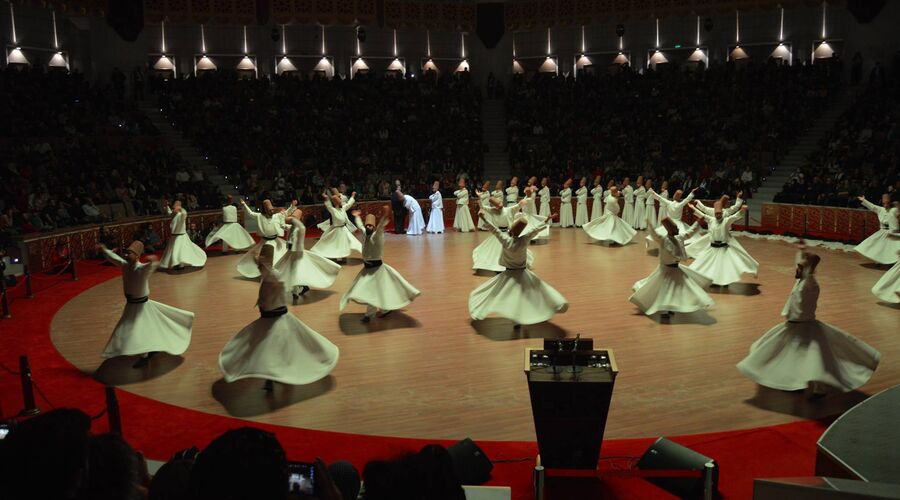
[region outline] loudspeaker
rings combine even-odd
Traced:
[[[624,24],[617,24],[616,29],[616,35],[620,38],[624,36],[625,32],[625,28]]]
[[[706,464],[712,464],[711,491],[716,492],[718,480],[718,467],[714,460],[665,438],[661,437],[651,445],[638,462],[637,468],[645,470],[687,470],[706,471]],[[686,499],[703,498],[705,478],[700,477],[647,478],[647,480],[673,494]]]
[[[486,482],[490,479],[490,473],[493,467],[492,463],[480,448],[469,437],[451,446],[447,450],[449,453],[457,476],[461,483],[465,485],[480,485]]]

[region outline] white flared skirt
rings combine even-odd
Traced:
[[[636,231],[620,218],[616,215],[611,213],[606,213],[598,219],[592,221],[584,226],[583,229],[591,238],[601,241],[611,241],[620,245],[624,245],[630,242],[636,234]]]
[[[573,209],[571,203],[560,203],[559,222],[559,226],[565,228],[574,226],[574,222]]]
[[[341,269],[340,265],[310,250],[295,252],[291,255],[290,272],[287,282],[289,286],[304,286],[321,289],[330,287],[336,279]]]
[[[876,283],[871,290],[873,294],[877,296],[882,301],[890,303],[900,303],[900,261],[892,266]]]
[[[404,279],[402,275],[389,265],[383,264],[377,267],[362,269],[340,301],[340,310],[343,311],[350,301],[378,308],[384,311],[391,311],[401,309],[411,303],[421,292]]]
[[[475,320],[481,320],[493,314],[513,321],[518,324],[529,325],[550,320],[555,314],[565,312],[568,308],[568,302],[557,290],[543,281],[534,273],[527,269],[504,271],[475,289],[469,296],[469,307],[470,317]]]
[[[410,212],[409,221],[407,225],[406,232],[407,235],[421,235],[425,230],[425,222],[421,210],[418,210],[414,212]]]
[[[588,214],[587,203],[577,203],[576,206],[576,210],[575,219],[574,223],[576,227],[581,227],[588,223],[590,219]]]
[[[659,222],[657,218],[657,211],[655,201],[645,205],[645,210],[644,217],[646,220],[647,228],[649,229],[658,227]]]
[[[540,204],[539,211],[539,215],[543,217],[549,217],[551,214],[551,210],[549,200],[544,201],[543,199]]]
[[[440,208],[433,208],[431,209],[426,229],[426,231],[430,233],[441,233],[445,231],[443,216],[443,210]]]
[[[635,227],[634,216],[634,208],[633,204],[626,201],[622,212],[622,219],[633,228]]]
[[[742,248],[733,247],[729,245],[724,247],[715,247],[709,246],[697,256],[695,260],[689,267],[712,280],[712,283],[718,286],[725,286],[741,281],[741,274],[750,274],[756,277],[758,270],[758,262],[754,259]]]
[[[236,250],[241,250],[248,249],[256,243],[250,234],[244,227],[237,223],[225,223],[214,232],[209,234],[206,239],[205,245],[208,247],[218,241],[223,241],[223,249],[225,245]]]
[[[502,272],[507,269],[499,263],[502,253],[502,245],[492,234],[475,248],[472,253],[473,264],[472,269]],[[534,257],[531,251],[527,249],[527,266],[529,269],[533,266]]]
[[[807,322],[784,322],[774,327],[752,344],[749,355],[736,365],[740,372],[760,385],[774,389],[791,391],[804,389],[812,382],[822,383],[844,391],[854,390],[868,381],[878,365],[881,356],[879,352],[861,340],[838,328],[823,322],[815,320]]]
[[[205,265],[207,258],[205,251],[191,241],[187,234],[178,234],[170,237],[165,251],[160,261],[160,267],[166,269],[181,266],[203,267]]]
[[[359,239],[344,226],[331,226],[323,234],[311,250],[324,257],[332,259],[340,259],[348,257],[353,252],[362,253],[362,245]]]
[[[635,203],[634,209],[633,220],[633,228],[641,230],[647,228],[646,217],[646,210],[645,201],[638,199]]]
[[[522,232],[529,232],[546,221],[546,216],[531,214],[526,214],[525,216],[527,223],[526,227]],[[532,241],[542,239],[548,239],[550,236],[550,226],[548,225],[536,234],[536,235],[532,237]]]
[[[147,302],[138,304],[127,303],[119,320],[102,354],[103,359],[126,355],[134,355],[155,352],[166,352],[173,355],[180,355],[186,351],[190,343],[194,313],[169,306],[149,299]]]
[[[684,242],[686,253],[691,257],[695,259],[699,257],[705,250],[711,246],[711,238],[708,232],[702,235],[698,232],[696,232],[689,239]],[[727,242],[730,247],[748,256],[750,255],[737,239],[732,235]]]
[[[892,233],[888,230],[880,229],[855,247],[855,251],[861,254],[867,258],[877,263],[886,265],[895,264],[898,260],[898,251],[900,251],[900,233]]]
[[[475,230],[475,228],[468,205],[457,205],[453,226],[456,229],[461,232],[470,232]]]
[[[597,198],[594,198],[591,210],[591,214],[590,219],[591,221],[599,219],[603,214],[603,204],[601,200]]]
[[[634,292],[629,300],[636,305],[648,316],[661,311],[687,313],[694,312],[714,305],[714,300],[703,290],[711,284],[710,279],[687,267],[680,264],[675,267],[660,265],[647,277],[635,283],[633,287]]]
[[[219,356],[219,365],[227,383],[246,378],[262,378],[286,384],[296,385],[312,383],[327,376],[337,364],[340,350],[326,338],[310,328],[289,312],[278,317],[257,319],[238,332],[225,346]]]
[[[279,262],[287,251],[287,243],[281,238],[277,238],[270,240],[262,239],[239,259],[237,266],[237,271],[246,278],[254,279],[260,277],[260,273],[256,262],[256,258],[260,253],[262,246],[269,245],[274,247],[274,262]]]

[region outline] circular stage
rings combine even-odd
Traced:
[[[508,319],[469,320],[467,294],[494,274],[478,275],[471,270],[471,250],[489,234],[482,232],[416,236],[386,235],[385,260],[423,293],[406,309],[363,325],[360,321],[365,307],[353,304],[340,313],[338,300],[362,267],[361,260],[351,258],[331,290],[311,290],[290,312],[340,347],[340,362],[328,378],[306,386],[277,385],[273,394],[263,392],[261,379],[225,383],[218,368],[218,352],[236,332],[259,316],[255,305],[258,283],[241,278],[235,270],[238,255],[220,256],[213,252],[204,269],[157,274],[151,280],[152,299],[196,313],[191,347],[181,358],[160,353],[146,369],[131,369],[134,358],[115,358],[102,363],[100,355],[125,303],[119,278],[88,289],[67,303],[52,320],[51,337],[58,351],[78,369],[120,389],[166,403],[210,413],[287,426],[361,434],[423,438],[533,441],[535,437],[523,364],[523,348],[540,346],[543,338],[592,337],[597,347],[614,350],[620,371],[613,396],[605,438],[619,438],[698,433],[764,426],[838,413],[878,391],[900,382],[900,336],[900,310],[878,302],[869,290],[886,268],[869,265],[860,254],[821,250],[819,318],[847,330],[881,351],[884,360],[871,381],[861,391],[808,402],[802,394],[762,389],[738,373],[734,365],[745,356],[752,342],[781,320],[780,312],[793,284],[795,249],[788,243],[742,238],[742,244],[760,263],[760,274],[724,290],[711,289],[716,305],[706,312],[675,316],[668,322],[642,315],[628,300],[632,284],[655,269],[657,258],[645,250],[642,231],[629,246],[608,248],[592,242],[580,229],[553,229],[549,243],[534,246],[535,272],[569,299],[570,309],[547,323],[515,329]]]

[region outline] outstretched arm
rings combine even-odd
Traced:
[[[877,213],[880,212],[879,208],[882,208],[866,200],[864,196],[859,196],[858,198],[861,202],[863,206],[867,208],[867,209]]]
[[[346,210],[348,210],[355,205],[356,201],[355,199],[356,193],[357,192],[353,192],[350,197],[346,203],[343,207]]]
[[[126,265],[127,261],[117,254],[109,249],[104,245],[98,243],[97,247],[103,254],[106,260],[112,264],[121,267]]]

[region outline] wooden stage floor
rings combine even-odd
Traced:
[[[593,337],[597,346],[614,349],[620,369],[607,426],[607,439],[697,433],[755,427],[838,413],[871,394],[900,382],[900,309],[878,302],[869,290],[885,269],[869,265],[859,254],[824,250],[818,273],[822,288],[818,317],[847,330],[879,349],[884,357],[873,379],[858,392],[808,402],[802,394],[761,389],[734,369],[753,341],[781,320],[780,312],[793,283],[794,247],[786,243],[742,238],[742,243],[761,264],[758,280],[750,277],[723,293],[711,292],[717,304],[707,312],[675,316],[668,325],[639,313],[628,300],[632,284],[652,271],[658,259],[645,251],[642,231],[630,246],[609,248],[595,244],[579,229],[554,229],[548,244],[533,246],[536,272],[571,301],[569,310],[547,323],[514,330],[511,321],[496,318],[472,323],[467,310],[468,293],[489,278],[471,271],[471,251],[488,233],[409,236],[387,235],[384,259],[424,293],[406,309],[366,325],[359,322],[365,306],[351,304],[343,314],[338,311],[339,299],[362,267],[360,259],[351,259],[330,291],[311,291],[291,312],[340,347],[340,362],[328,378],[307,386],[277,386],[273,394],[267,396],[259,379],[225,383],[216,362],[220,349],[238,330],[259,316],[254,307],[258,283],[240,278],[234,268],[239,257],[212,254],[203,270],[156,274],[151,281],[152,299],[197,313],[191,346],[182,358],[159,354],[145,370],[131,369],[134,357],[101,362],[100,353],[125,304],[120,279],[114,279],[86,291],[66,304],[52,322],[52,340],[63,356],[81,370],[124,390],[173,405],[260,422],[339,432],[438,439],[534,440],[534,432],[526,382],[522,370],[523,348],[541,345],[541,338]]]

